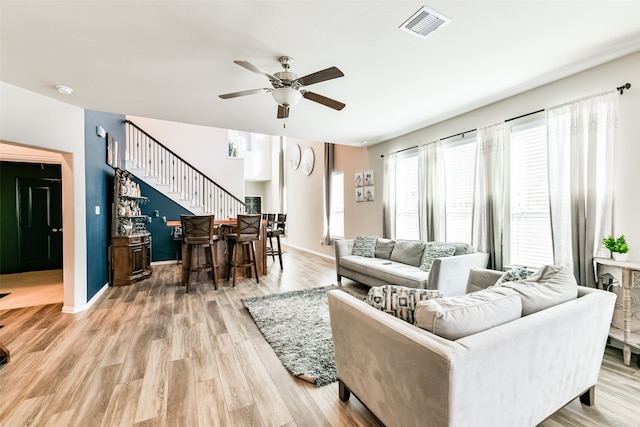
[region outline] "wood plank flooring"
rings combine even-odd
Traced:
[[[284,258],[284,272],[269,259],[268,275],[261,279],[260,285],[249,279],[239,281],[234,289],[224,282],[216,292],[210,285],[195,285],[188,295],[179,284],[179,265],[157,265],[151,278],[128,287],[109,288],[91,309],[75,315],[61,313],[61,303],[0,311],[0,339],[11,351],[11,363],[0,367],[0,426],[308,426],[380,426],[379,422],[354,396],[347,404],[338,400],[337,383],[319,388],[291,376],[284,368],[262,336],[240,301],[246,297],[326,285],[335,283],[334,261],[288,248]],[[634,355],[631,368],[623,366],[621,350],[609,348],[605,355],[594,407],[584,407],[576,399],[545,421],[541,426],[640,426],[640,374]],[[365,293],[367,288],[349,281],[354,292]]]

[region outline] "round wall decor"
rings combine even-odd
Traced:
[[[299,167],[301,159],[301,153],[300,148],[298,144],[293,144],[295,145],[292,145],[289,151],[289,163],[291,168],[295,170]]]
[[[314,168],[315,157],[313,151],[311,147],[306,147],[302,155],[301,162],[301,169],[303,173],[307,176],[311,174]]]

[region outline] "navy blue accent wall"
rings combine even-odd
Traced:
[[[114,169],[106,163],[106,139],[97,135],[96,127],[101,126],[120,143],[123,148],[126,140],[125,119],[124,115],[85,110],[85,174],[86,196],[86,229],[87,251],[87,300],[91,299],[108,281],[108,248],[111,242],[111,224],[113,193]],[[96,206],[99,206],[100,213],[96,215]]]
[[[160,261],[175,260],[178,248],[171,235],[172,227],[168,227],[161,217],[165,217],[167,221],[180,220],[180,214],[192,215],[192,213],[139,179],[133,180],[140,185],[142,195],[149,197],[149,202],[141,206],[142,214],[149,216],[152,222],[147,224],[146,228],[152,235],[152,261]],[[158,210],[158,217],[156,217],[154,211]]]

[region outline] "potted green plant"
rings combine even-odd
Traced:
[[[612,235],[607,237],[602,240],[603,245],[609,250],[611,251],[613,258],[617,261],[626,261],[628,254],[629,248],[626,242],[624,234],[619,237],[615,239]]]

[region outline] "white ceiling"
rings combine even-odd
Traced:
[[[252,1],[143,1],[0,1],[0,80],[83,108],[251,132],[354,145],[377,143],[496,101],[640,49],[640,1]],[[291,70],[302,76],[334,65],[344,72],[345,77],[312,85],[308,89],[347,104],[340,112],[305,99],[293,108],[285,126],[276,117],[276,103],[267,92],[223,101],[218,94],[270,86],[267,79],[231,62],[244,59],[272,74],[282,70],[276,58],[284,54],[296,59]],[[423,41],[397,28],[424,4],[452,19],[450,24]],[[68,85],[76,91],[68,97],[57,93],[55,85]]]

